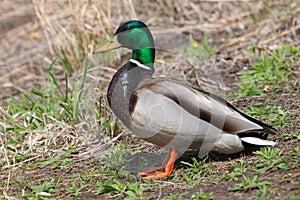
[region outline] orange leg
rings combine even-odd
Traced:
[[[144,172],[139,173],[139,175],[143,176],[146,180],[161,178],[163,178],[169,176],[174,170],[174,164],[178,154],[179,153],[175,150],[171,150],[165,158],[162,164],[162,166],[152,168]]]

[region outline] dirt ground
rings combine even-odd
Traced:
[[[214,55],[216,59],[216,63],[222,75],[224,84],[235,91],[242,70],[249,68],[249,64],[257,58],[248,55],[243,51],[252,49],[255,42],[257,49],[266,49],[271,50],[276,49],[286,43],[300,47],[300,1],[289,2],[289,10],[285,1],[265,1],[257,3],[261,1],[248,2],[244,4],[233,2],[226,3],[222,2],[209,2],[189,4],[184,1],[182,8],[188,9],[185,11],[181,10],[179,3],[174,6],[174,10],[160,11],[167,15],[156,12],[151,17],[151,9],[144,11],[138,8],[135,13],[143,20],[154,26],[170,27],[191,33],[195,40],[200,41],[205,32],[208,36],[208,43],[215,47]],[[7,99],[8,95],[16,96],[22,92],[28,93],[31,87],[41,88],[43,84],[43,76],[55,56],[47,39],[47,32],[36,15],[34,4],[27,0],[10,1],[5,0],[1,2],[0,13],[0,101]],[[299,91],[284,90],[275,94],[278,106],[284,105],[284,108],[296,114],[286,122],[293,125],[287,128],[279,128],[275,140],[279,138],[282,133],[291,132],[300,133],[300,98]],[[216,199],[225,199],[229,196],[233,199],[245,199],[251,196],[251,191],[247,193],[242,192],[228,193],[228,187],[233,185],[235,181],[224,181],[219,184],[202,184],[201,189],[205,192],[213,192]],[[273,171],[265,175],[264,180],[272,181],[272,190],[282,196],[287,196],[291,193],[300,193],[300,188],[290,183],[290,179],[283,182],[278,177],[283,176],[282,171]],[[36,171],[24,171],[27,176],[39,180],[47,177],[49,170],[54,174],[65,175],[59,170],[52,170],[46,167],[33,169]],[[248,98],[244,97],[232,103],[244,111],[250,103],[257,104],[265,100],[257,96]],[[287,151],[300,144],[298,140],[291,141],[280,141],[276,146],[284,151]],[[79,167],[82,171],[98,164],[97,160],[89,165],[84,165],[78,162],[71,168],[67,169],[67,173],[78,172]],[[230,162],[213,161],[221,176]],[[171,184],[162,191],[162,196],[172,193],[177,193],[181,190]],[[78,199],[93,199],[98,197],[90,193],[83,193]],[[300,168],[286,172],[294,175],[294,179],[299,181]],[[299,76],[293,76],[293,81],[299,85]],[[117,26],[119,21],[115,19],[112,30]],[[201,6],[201,16],[196,11]],[[179,173],[183,173],[183,169],[179,169]],[[73,199],[66,195],[65,199]],[[257,12],[252,11],[257,8]],[[21,177],[23,172],[19,172]],[[298,66],[298,75],[300,71]]]

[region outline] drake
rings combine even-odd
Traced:
[[[133,133],[149,142],[170,150],[160,167],[155,167],[139,174],[146,179],[161,178],[166,177],[174,171],[174,163],[180,151],[188,149],[199,149],[201,153],[205,154],[211,151],[215,151],[224,154],[232,154],[240,152],[248,148],[264,146],[274,146],[275,142],[267,140],[268,134],[275,134],[275,130],[268,125],[247,115],[233,106],[225,100],[217,96],[179,81],[166,78],[151,78],[154,71],[155,48],[153,38],[151,32],[143,22],[135,20],[122,24],[116,31],[113,38],[109,42],[102,46],[96,47],[93,53],[99,53],[109,51],[120,47],[124,47],[132,50],[132,58],[116,72],[111,81],[107,93],[107,98],[110,106],[114,113]]]

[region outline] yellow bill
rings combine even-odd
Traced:
[[[116,36],[114,37],[109,41],[105,44],[100,46],[96,46],[96,47],[93,52],[93,54],[106,52],[111,50],[116,49],[120,47],[121,47],[121,45],[118,41]]]

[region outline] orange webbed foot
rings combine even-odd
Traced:
[[[147,180],[154,179],[163,178],[169,176],[172,172],[176,171],[174,169],[174,165],[178,152],[175,150],[171,150],[167,156],[165,158],[162,164],[162,166],[158,167],[151,168],[147,170],[144,172],[140,172],[139,175],[143,177],[143,178]]]

